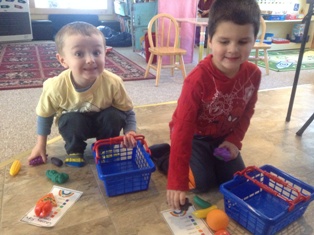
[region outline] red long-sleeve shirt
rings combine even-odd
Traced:
[[[192,141],[194,135],[209,136],[216,138],[225,136],[225,140],[235,144],[240,150],[242,146],[241,143],[249,126],[251,118],[254,112],[255,104],[257,100],[257,94],[261,78],[261,72],[255,64],[248,62],[244,62],[241,66],[239,72],[231,79],[227,77],[215,67],[212,62],[212,56],[208,56],[202,60],[192,72],[186,77],[176,109],[173,115],[172,120],[169,124],[171,137],[171,148],[169,169],[168,176],[168,189],[188,191],[188,179],[189,163],[191,155]]]

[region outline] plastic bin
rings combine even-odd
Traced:
[[[150,157],[150,152],[145,141],[143,136],[139,135],[135,137],[137,141],[137,145],[134,149],[121,147],[121,143],[123,140],[122,136],[97,141],[92,145],[92,149],[96,164],[99,179],[104,181],[106,192],[108,197],[129,193],[131,193],[148,189],[152,171],[155,171],[155,166]]]
[[[307,207],[314,197],[314,187],[309,185],[278,169],[269,165],[265,165],[260,168],[254,167],[248,167],[244,170],[236,173],[233,179],[221,185],[220,190],[224,195],[224,199],[225,211],[229,216],[255,235],[271,235],[281,230],[299,218],[303,215]]]

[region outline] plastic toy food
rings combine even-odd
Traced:
[[[41,201],[37,203],[35,207],[34,211],[36,215],[37,216],[43,218],[48,216],[52,210],[52,206],[53,207],[51,202],[49,201]]]
[[[54,195],[51,193],[49,193],[45,195],[37,201],[37,204],[41,202],[51,201],[49,202],[51,202],[53,207],[57,207],[57,205]]]
[[[54,166],[61,167],[63,165],[63,161],[60,159],[56,157],[52,157],[51,160],[52,164],[56,165]]]
[[[48,216],[52,210],[53,207],[57,207],[57,204],[54,196],[52,193],[48,193],[39,199],[36,204],[34,211],[36,215],[37,216],[43,218]]]
[[[206,217],[206,222],[210,229],[214,230],[215,231],[222,230],[227,228],[229,222],[229,218],[227,214],[222,210],[218,209],[214,209],[214,210],[209,211]]]
[[[188,209],[192,204],[190,203],[188,198],[186,198],[185,203],[184,205],[180,205],[180,209],[183,211],[187,211]]]
[[[216,231],[214,235],[230,235],[230,234],[227,230],[224,229]]]
[[[214,151],[214,156],[217,158],[226,162],[231,160],[231,155],[228,149],[223,147],[224,148],[216,148]]]
[[[203,209],[211,207],[213,205],[209,202],[204,200],[196,195],[193,197],[193,199],[194,203],[198,206]]]
[[[37,166],[38,165],[44,164],[44,162],[41,156],[38,156],[33,159],[29,161],[29,165],[33,166]]]
[[[55,170],[47,170],[46,172],[46,176],[54,183],[62,184],[66,182],[69,178],[69,175],[65,173],[60,173]]]
[[[10,171],[10,175],[13,176],[17,175],[19,172],[21,168],[21,162],[18,160],[14,160],[14,161],[11,166]]]
[[[212,205],[211,207],[199,210],[196,210],[191,213],[197,218],[206,218],[209,212],[213,210],[216,210],[217,208],[217,206],[216,205]]]

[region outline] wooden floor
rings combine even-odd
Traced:
[[[26,156],[18,156],[22,162],[22,168],[18,175],[14,177],[9,175],[10,164],[0,167],[0,196],[1,200],[0,223],[0,234],[6,235],[69,234],[149,235],[172,234],[167,224],[163,219],[160,212],[168,208],[165,200],[166,186],[166,177],[157,171],[152,174],[148,190],[114,197],[106,197],[103,181],[99,180],[90,148],[90,141],[86,153],[88,164],[80,169],[63,166],[58,168],[50,163],[36,167],[27,166]],[[298,87],[290,123],[285,121],[291,89],[287,88],[260,92],[255,114],[243,144],[242,155],[247,166],[252,165],[260,166],[270,164],[309,184],[314,185],[314,146],[313,142],[314,128],[314,122],[305,131],[302,137],[296,136],[296,132],[314,112],[314,85],[303,85]],[[32,208],[40,197],[50,191],[53,184],[45,175],[46,170],[52,169],[69,174],[70,180],[60,186],[84,192],[81,197],[53,228],[38,227],[20,222],[21,218]],[[136,108],[138,124],[138,133],[144,134],[149,145],[169,141],[168,123],[175,107],[175,102],[166,104],[150,105]],[[314,234],[314,203],[311,203],[303,216],[280,233],[294,235]],[[64,159],[64,142],[59,138],[57,138],[48,145],[49,158],[54,156]],[[223,209],[223,195],[216,189],[200,196]],[[251,234],[231,220],[228,228],[232,234]],[[189,198],[193,199],[194,193],[188,193]]]

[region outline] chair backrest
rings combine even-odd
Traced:
[[[266,32],[266,25],[265,21],[263,17],[261,17],[260,20],[260,29],[258,37],[260,45],[261,44],[263,44]]]
[[[148,35],[149,43],[151,48],[160,47],[178,47],[179,43],[179,27],[178,23],[174,17],[172,15],[164,13],[160,13],[153,17],[150,21],[148,25]],[[153,33],[155,33],[155,36],[153,36]]]

